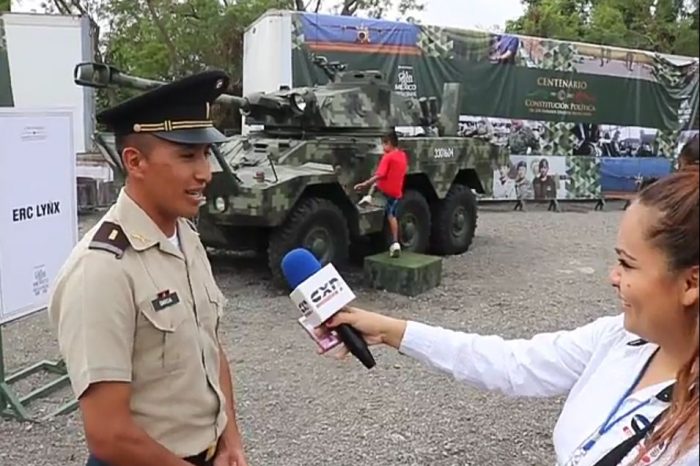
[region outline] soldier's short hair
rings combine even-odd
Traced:
[[[119,158],[124,164],[123,157],[123,152],[126,147],[134,147],[147,156],[151,150],[154,143],[158,140],[153,136],[142,134],[133,133],[131,134],[115,134],[115,148]],[[124,176],[128,177],[128,172],[124,166]]]
[[[129,146],[134,147],[147,154],[152,146],[153,141],[149,139],[153,136],[151,136],[144,134],[132,134],[115,134],[115,148],[120,158],[125,148]]]

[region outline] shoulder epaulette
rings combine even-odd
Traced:
[[[648,342],[645,340],[640,338],[629,342],[628,341],[627,346],[642,346],[647,344]]]
[[[93,237],[88,247],[91,249],[104,250],[115,254],[117,258],[121,258],[126,250],[130,245],[129,240],[120,225],[108,221],[104,221],[100,226]]]

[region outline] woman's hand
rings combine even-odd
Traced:
[[[347,324],[355,328],[363,337],[369,346],[380,344],[384,344],[398,349],[402,341],[406,326],[406,321],[393,318],[376,313],[371,312],[355,307],[346,307],[335,315],[325,323],[326,328],[333,329],[341,324]],[[347,356],[349,352],[346,347],[342,347],[337,357],[341,359]]]

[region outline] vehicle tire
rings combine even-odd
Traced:
[[[291,212],[285,223],[274,230],[269,237],[268,256],[268,265],[275,282],[280,285],[286,284],[280,265],[286,253],[295,248],[303,247],[311,251],[323,266],[331,261],[336,267],[343,264],[348,259],[349,243],[349,233],[345,217],[339,207],[329,200],[321,198],[305,198]]]
[[[459,184],[455,184],[450,189],[444,199],[439,202],[435,210],[431,239],[431,248],[436,254],[447,255],[459,254],[468,251],[474,237],[477,223],[478,211],[476,197],[469,187]]]
[[[413,190],[407,190],[397,206],[397,218],[399,226],[399,241],[402,251],[407,251],[419,253],[425,253],[428,249],[430,244],[431,218],[431,214],[429,205],[426,199],[420,192]],[[389,244],[392,242],[388,221],[385,227],[386,235]]]

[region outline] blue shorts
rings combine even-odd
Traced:
[[[386,198],[385,209],[385,213],[389,216],[396,217],[396,212],[399,201],[399,199],[393,197],[385,196]]]

